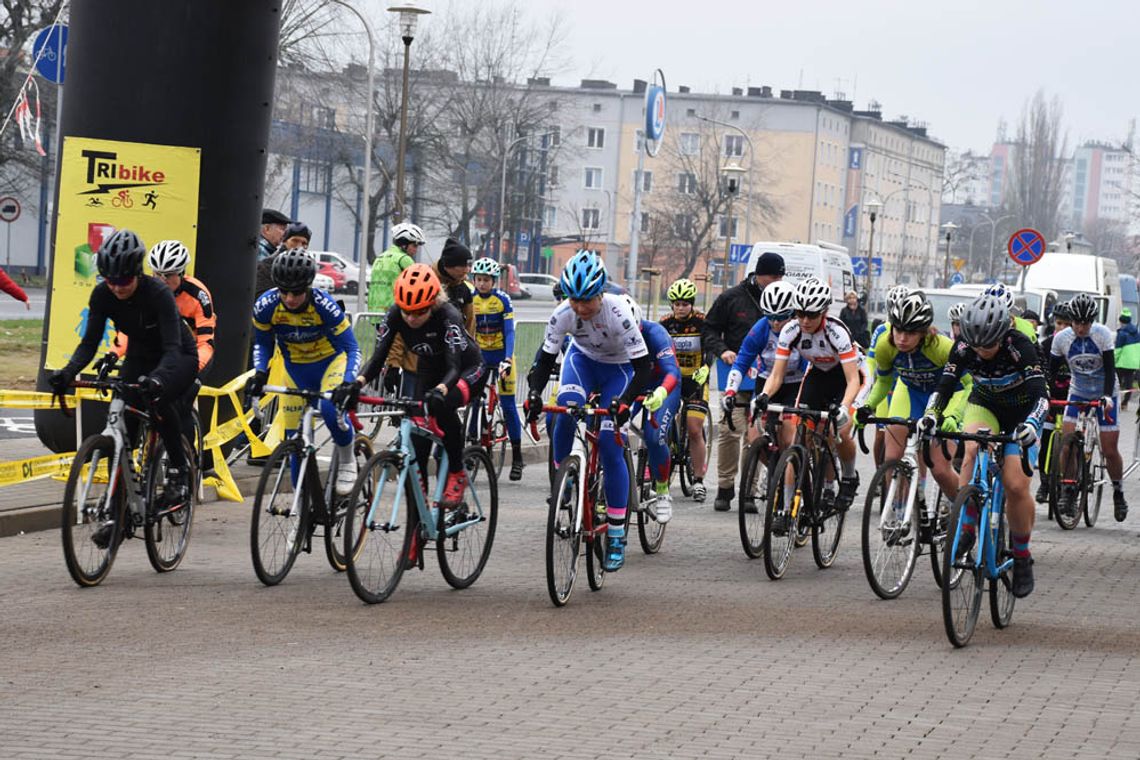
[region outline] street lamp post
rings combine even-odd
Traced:
[[[734,200],[739,191],[739,175],[747,171],[734,163],[723,168],[726,195],[728,199],[726,207],[725,222],[725,236],[724,271],[722,275],[722,287],[726,288],[728,284],[728,277],[730,262],[732,240],[734,236],[732,212]]]
[[[987,215],[981,214],[991,225],[991,234],[988,269],[988,277],[991,281],[994,277],[994,266],[996,239],[996,228],[999,223],[1006,220],[1013,219],[1015,215],[1004,215],[994,220]]]
[[[748,188],[749,192],[746,202],[745,243],[749,244],[753,243],[750,232],[751,205],[753,190],[754,147],[749,135],[739,126],[697,114],[696,119],[734,130],[740,134],[745,140],[749,150],[748,181]]]
[[[367,80],[365,135],[362,186],[363,208],[361,212],[358,250],[357,314],[365,311],[367,289],[365,280],[367,272],[369,232],[371,217],[370,185],[371,181],[372,148],[374,135],[373,98],[374,91],[375,48],[374,35],[370,24],[363,14],[343,0],[330,0],[334,3],[343,7],[355,15],[364,26],[368,41],[369,49]]]
[[[953,231],[958,229],[958,225],[954,224],[951,220],[941,225],[941,229],[945,231],[946,249],[944,260],[942,287],[949,287],[949,274],[950,254],[952,235]]]
[[[527,140],[530,135],[521,135],[508,144],[503,157],[501,169],[501,178],[499,212],[499,226],[497,246],[497,252],[500,262],[503,262],[502,250],[503,240],[505,233],[505,227],[506,211],[505,207],[506,197],[506,181],[507,165],[511,151],[513,150],[515,146]]]
[[[393,214],[397,222],[403,221],[404,215],[404,191],[406,138],[408,105],[410,48],[413,41],[419,15],[430,14],[429,10],[419,7],[412,1],[388,7],[389,12],[398,13],[401,38],[404,44],[404,52],[402,86],[401,117],[397,156],[397,171],[395,203]]]
[[[866,263],[867,267],[866,284],[865,288],[866,292],[866,306],[870,309],[873,285],[872,279],[874,252],[874,241],[875,223],[879,212],[883,205],[878,199],[873,199],[865,204],[867,210],[869,215],[870,226],[868,254]]]

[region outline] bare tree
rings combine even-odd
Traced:
[[[1048,239],[1059,233],[1062,189],[1068,141],[1062,130],[1063,109],[1059,98],[1055,97],[1047,104],[1043,92],[1039,91],[1025,106],[1017,130],[1012,157],[1012,182],[1006,204],[1022,225],[1040,230]]]
[[[943,175],[942,192],[943,203],[952,204],[964,204],[985,205],[981,199],[975,199],[968,194],[971,183],[984,179],[989,162],[989,157],[975,154],[971,150],[960,153],[948,153]]]

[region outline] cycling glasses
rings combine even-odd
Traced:
[[[795,310],[795,316],[798,318],[814,319],[823,316],[824,312],[820,311],[813,311]]]
[[[791,310],[784,311],[767,315],[770,321],[786,321],[792,318],[796,314]]]
[[[135,280],[135,276],[131,275],[130,276],[116,277],[105,277],[104,280],[109,285],[117,287],[122,287],[130,285]]]
[[[290,290],[292,289],[278,289],[282,295],[299,296],[305,295],[309,292],[308,289]]]
[[[412,317],[412,318],[424,316],[432,309],[430,305],[426,307],[412,311],[401,309],[402,314],[406,317]]]

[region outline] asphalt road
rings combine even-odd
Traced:
[[[1140,575],[1140,513],[1117,525],[1107,512],[1095,528],[1065,532],[1041,519],[1034,537],[1038,589],[1017,604],[1011,628],[994,631],[985,610],[970,648],[954,651],[944,635],[939,599],[925,556],[903,597],[888,603],[873,597],[863,573],[857,528],[862,506],[852,511],[835,566],[817,570],[807,550],[797,551],[785,580],[773,583],[740,549],[736,513],[715,513],[710,504],[679,503],[661,554],[645,557],[634,544],[626,567],[593,594],[582,576],[568,607],[555,610],[547,597],[544,577],[545,481],[541,467],[530,466],[522,484],[502,483],[499,528],[486,572],[470,590],[451,591],[429,556],[425,572],[409,571],[389,603],[366,607],[319,554],[304,555],[282,586],[264,589],[251,572],[248,544],[249,504],[212,504],[199,509],[187,560],[173,574],[155,575],[139,542],[127,543],[104,586],[80,591],[68,578],[55,532],[0,539],[0,755],[6,758],[112,757],[309,758],[409,757],[520,758],[837,757],[841,758],[1140,758],[1140,716],[1134,708],[1140,673],[1140,606],[1134,602]],[[1140,489],[1128,483],[1128,495],[1140,510]]]

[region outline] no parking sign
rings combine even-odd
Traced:
[[[1037,230],[1030,228],[1024,228],[1015,232],[1010,238],[1008,244],[1008,255],[1016,264],[1027,267],[1039,261],[1043,256],[1046,250],[1046,244],[1043,235]]]

